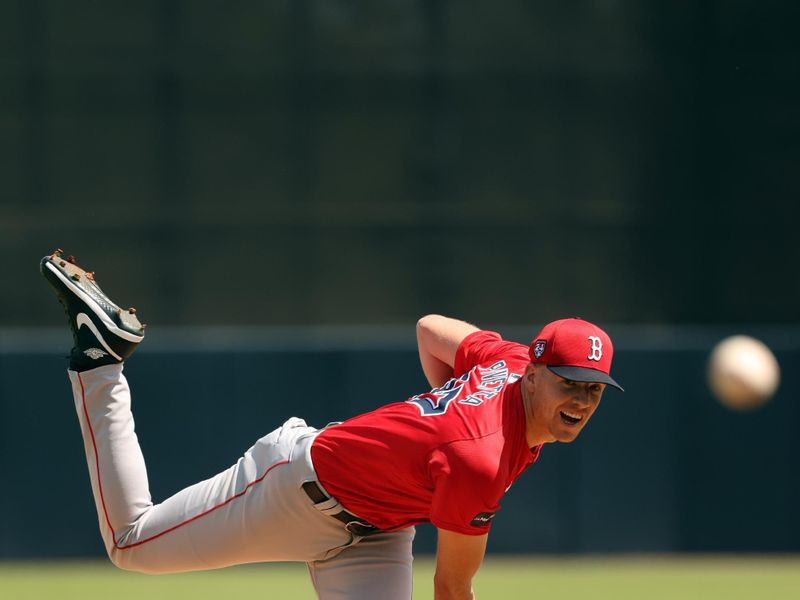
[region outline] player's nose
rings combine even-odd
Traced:
[[[592,403],[592,395],[589,389],[589,384],[582,385],[576,386],[573,396],[573,400],[579,404],[583,407],[589,407]]]

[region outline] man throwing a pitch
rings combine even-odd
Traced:
[[[320,430],[295,417],[256,442],[228,469],[155,505],[151,500],[145,464],[134,429],[130,390],[122,366],[145,336],[134,309],[122,310],[102,292],[91,274],[57,251],[41,260],[41,270],[64,306],[74,338],[68,374],[72,385],[103,540],[112,563],[124,569],[153,573],[186,571],[265,561],[305,561],[318,596],[323,599],[408,600],[411,596],[412,543],[415,523],[432,522],[439,531],[434,591],[437,599],[473,599],[472,580],[483,559],[488,533],[503,493],[537,459],[543,443],[573,441],[596,410],[606,385],[622,388],[610,376],[613,348],[608,336],[601,328],[581,319],[564,319],[547,324],[529,346],[503,340],[500,335],[454,319],[429,314],[416,324],[420,362],[433,389]]]

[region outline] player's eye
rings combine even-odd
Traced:
[[[601,395],[605,388],[605,386],[601,384],[598,383],[592,384],[589,389],[589,390],[592,395],[593,396],[598,397]]]

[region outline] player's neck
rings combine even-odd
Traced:
[[[556,441],[548,429],[536,416],[533,405],[533,399],[531,394],[526,390],[526,386],[523,383],[521,390],[522,403],[525,420],[526,442],[530,449],[542,444]]]

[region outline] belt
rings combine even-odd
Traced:
[[[362,537],[382,532],[379,528],[359,518],[345,510],[339,512],[334,514],[327,514],[345,524],[345,529],[349,532]],[[330,498],[320,487],[315,481],[307,481],[302,484],[302,488],[315,505],[330,500]]]

